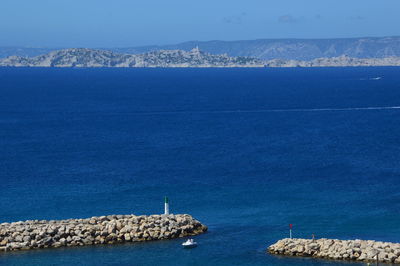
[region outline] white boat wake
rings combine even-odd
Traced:
[[[352,111],[375,110],[389,110],[400,109],[400,106],[373,106],[371,107],[354,107],[332,108],[304,108],[282,109],[266,109],[244,110],[221,110],[199,111],[170,111],[148,112],[136,112],[130,114],[143,115],[158,115],[179,114],[221,114],[228,113],[226,114],[233,113],[263,113],[286,112],[323,112],[346,111]]]
[[[381,107],[377,106],[372,106],[374,107],[357,107],[337,108],[320,108],[300,109],[275,109],[265,110],[263,111],[278,112],[314,112],[333,111],[350,111],[369,110],[385,110],[396,109],[400,109],[400,106],[385,106]]]

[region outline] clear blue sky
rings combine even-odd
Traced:
[[[122,47],[155,44],[167,44],[193,40],[233,40],[267,38],[320,38],[400,35],[400,0],[200,0],[196,1],[188,0],[23,0],[0,0],[0,46],[81,47]]]

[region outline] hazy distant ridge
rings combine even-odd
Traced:
[[[153,46],[113,49],[115,51],[127,53],[138,53],[160,49],[178,49],[187,50],[198,45],[201,50],[214,54],[226,53],[231,56],[246,56],[269,60],[270,59],[310,60],[320,58],[338,57],[344,55],[355,58],[375,58],[396,57],[400,56],[400,37],[378,37],[376,38],[355,38],[333,39],[268,39],[235,41],[215,41],[199,42],[195,41],[182,43],[174,45]]]
[[[354,38],[330,39],[266,39],[254,40],[232,41],[194,41],[171,45],[133,47],[127,48],[111,48],[103,49],[119,53],[136,54],[144,53],[156,50],[182,50],[189,51],[197,46],[203,51],[213,54],[222,54],[226,53],[230,56],[245,56],[268,60],[273,59],[312,60],[318,58],[322,58],[339,57],[345,55],[354,58],[375,58],[400,57],[400,36],[396,37],[376,37]],[[56,50],[57,49],[42,48],[0,47],[0,58],[13,55],[22,56],[35,56]]]

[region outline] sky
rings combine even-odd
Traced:
[[[400,36],[400,0],[200,0],[196,1],[188,0],[19,0],[0,0],[0,46],[49,47],[130,47],[134,46],[172,44],[186,41],[271,39],[278,38],[335,38],[375,36]]]

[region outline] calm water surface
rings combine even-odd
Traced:
[[[338,262],[272,256],[264,253],[267,246],[288,235],[288,223],[294,224],[294,237],[329,237],[347,239],[371,239],[400,242],[400,109],[351,109],[355,108],[400,106],[400,68],[256,69],[28,69],[0,68],[0,222],[34,219],[59,219],[111,214],[153,214],[163,212],[163,195],[169,195],[173,213],[188,213],[209,226],[209,232],[196,238],[200,245],[194,250],[181,250],[181,240],[89,247],[41,250],[0,254],[0,264],[13,265],[254,265],[346,265]]]

